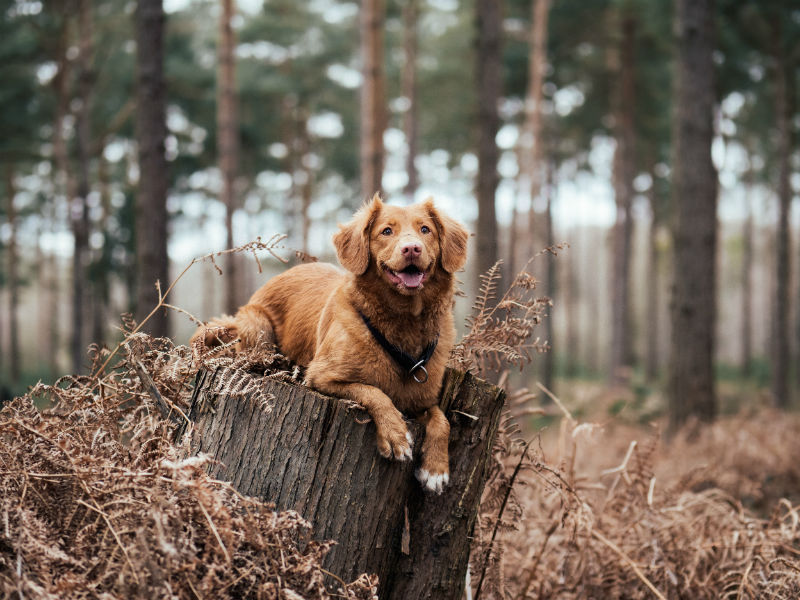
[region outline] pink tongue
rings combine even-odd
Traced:
[[[400,271],[395,273],[400,279],[405,286],[409,288],[415,288],[419,286],[422,280],[424,274],[420,271],[414,272],[412,273]]]

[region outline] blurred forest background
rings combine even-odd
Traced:
[[[538,333],[553,349],[536,357],[521,378],[553,388],[590,381],[632,390],[637,398],[656,397],[652,413],[669,411],[675,425],[694,414],[707,419],[747,396],[789,408],[800,381],[799,213],[790,209],[800,187],[798,80],[800,76],[800,1],[551,0],[307,0],[1,0],[0,9],[0,377],[4,394],[19,393],[40,378],[50,381],[67,372],[87,372],[89,342],[116,344],[121,312],[143,317],[157,304],[156,279],[164,289],[194,257],[285,232],[283,255],[296,262],[295,250],[334,261],[329,237],[375,189],[396,203],[430,197],[474,232],[459,313],[465,316],[483,273],[500,259],[505,283],[538,251],[567,241],[569,248],[539,255],[530,268],[554,304]],[[250,255],[218,258],[222,276],[208,261],[190,269],[169,301],[202,319],[234,310],[282,264],[265,259],[263,275]],[[173,312],[150,319],[151,332],[186,341],[195,326],[184,314]]]

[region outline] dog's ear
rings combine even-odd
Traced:
[[[466,229],[455,220],[439,212],[435,207],[432,198],[428,198],[423,204],[429,215],[434,221],[439,232],[441,249],[441,262],[443,269],[449,273],[453,273],[459,270],[464,266],[467,256],[467,242],[469,235]]]
[[[339,225],[340,229],[333,237],[333,241],[339,261],[344,268],[358,275],[364,274],[369,266],[369,240],[370,228],[380,212],[383,205],[380,195],[376,193],[371,200],[363,205],[356,213],[351,221],[344,225]]]

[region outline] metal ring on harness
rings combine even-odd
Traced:
[[[428,379],[428,373],[424,366],[425,360],[421,360],[412,367],[409,372],[417,383],[424,384]],[[416,371],[420,369],[424,375],[424,378],[418,378],[416,372]]]

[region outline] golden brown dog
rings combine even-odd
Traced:
[[[452,312],[455,272],[465,264],[468,233],[461,225],[439,212],[431,200],[407,207],[386,206],[377,194],[333,238],[338,258],[348,274],[329,264],[303,264],[271,279],[234,316],[213,320],[192,338],[202,337],[206,345],[219,343],[216,333],[223,327],[244,346],[253,345],[265,336],[287,357],[306,368],[307,384],[324,393],[353,400],[368,410],[377,428],[377,447],[382,456],[403,460],[411,459],[412,440],[402,414],[418,417],[425,427],[421,466],[415,474],[426,489],[440,493],[448,481],[448,451],[449,423],[437,404],[445,367],[455,336]]]

